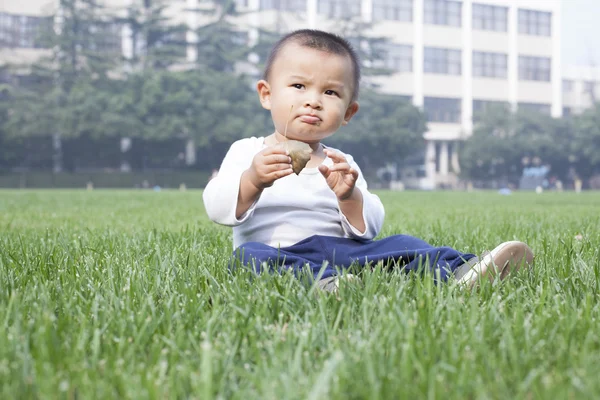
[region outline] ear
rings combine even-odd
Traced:
[[[270,110],[271,108],[271,94],[270,87],[269,83],[265,80],[259,80],[257,84],[257,90],[261,104],[265,109]]]
[[[359,103],[357,102],[352,102],[348,107],[345,113],[344,120],[341,125],[347,125],[351,118],[358,112],[359,108]]]

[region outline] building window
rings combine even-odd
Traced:
[[[472,21],[473,29],[503,32],[507,32],[508,7],[479,4],[474,3],[472,6]]]
[[[592,81],[584,81],[583,84],[583,92],[586,94],[594,95],[595,94],[596,82]]]
[[[424,0],[424,22],[429,24],[455,26],[460,27],[461,25],[462,9],[462,3],[457,1],[445,0]]]
[[[37,17],[20,15],[16,15],[0,12],[0,47],[33,48],[45,48],[49,46],[44,40],[52,26],[52,17]]]
[[[523,56],[519,56],[519,80],[544,81],[550,81],[551,69],[551,59],[546,57]]]
[[[461,99],[446,98],[424,97],[424,111],[428,121],[433,122],[458,123],[461,121]]]
[[[486,112],[492,109],[501,109],[508,110],[509,106],[509,103],[504,101],[480,100],[473,100],[472,106],[473,110],[473,115],[474,115]]]
[[[235,4],[237,8],[248,8],[249,4],[249,1],[247,0],[235,0]],[[261,4],[262,2],[264,0],[261,0]]]
[[[410,45],[387,43],[378,46],[378,54],[382,54],[380,58],[374,65],[376,67],[384,68],[392,70],[396,72],[412,72],[412,65],[413,61],[412,52],[412,46]]]
[[[318,13],[326,16],[331,19],[342,18],[349,18],[361,15],[361,0],[318,0]]]
[[[572,109],[569,107],[563,107],[562,110],[562,117],[563,117],[567,118],[572,116]]]
[[[260,10],[275,10],[284,11],[299,12],[306,11],[306,0],[260,0]]]
[[[551,20],[552,14],[549,12],[536,11],[532,10],[519,9],[518,16],[519,32],[520,34],[541,36],[551,36]]]
[[[412,22],[413,6],[413,0],[373,0],[373,9],[372,13],[374,21],[385,20],[390,20]]]
[[[424,72],[429,73],[456,75],[460,75],[462,70],[461,51],[457,50],[429,47],[424,47]]]
[[[507,55],[501,53],[475,52],[473,54],[472,66],[473,70],[473,77],[507,78]]]
[[[122,47],[121,43],[122,37],[121,33],[122,29],[121,24],[111,22],[109,23],[97,23],[89,27],[90,40],[88,45],[86,46],[88,50],[106,53],[122,53]],[[163,43],[157,43],[157,45],[163,45]]]
[[[574,88],[574,82],[573,80],[563,79],[562,84],[562,89],[563,93],[569,93],[573,92]]]
[[[540,113],[540,114],[549,115],[551,114],[551,105],[549,104],[537,103],[531,103],[519,102],[518,105],[519,110],[527,112]]]

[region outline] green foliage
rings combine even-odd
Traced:
[[[166,71],[158,72],[149,71],[129,76],[127,98],[132,100],[129,104],[132,110],[128,117],[135,120],[134,124],[139,130],[128,130],[128,136],[138,137],[148,140],[164,140],[170,138],[192,139],[196,145],[200,161],[199,167],[213,168],[218,166],[230,144],[237,139],[250,136],[263,135],[267,129],[272,130],[268,114],[260,106],[255,93],[251,88],[250,81],[243,77],[210,70],[203,71],[191,70],[190,71],[170,72]]]
[[[512,113],[504,106],[492,107],[479,116],[472,135],[462,146],[460,154],[460,163],[462,172],[465,177],[476,180],[503,179],[516,183],[522,175],[524,167],[528,165],[550,165],[552,173],[562,179],[566,179],[569,172],[573,141],[573,129],[570,121],[553,118],[539,113],[523,112]]]
[[[573,149],[573,156],[575,161],[579,167],[578,169],[583,176],[589,176],[594,172],[600,172],[600,103],[597,103],[595,106],[587,110],[581,115],[575,118],[573,122],[575,126],[574,132]]]
[[[234,24],[230,22],[231,17],[239,15],[235,7],[235,2],[232,0],[218,0],[205,2],[211,4],[210,8],[196,10],[199,14],[210,15],[211,21],[202,25],[196,30],[197,38],[197,42],[198,58],[196,62],[199,66],[216,71],[227,72],[234,72],[234,67],[236,62],[245,60],[250,51],[248,44],[248,40],[247,33],[236,29]]]
[[[74,83],[83,77],[90,79],[104,77],[117,66],[120,59],[120,28],[109,14],[108,9],[96,0],[60,0],[60,13],[54,16],[58,26],[57,30],[49,29],[46,45],[54,50],[50,59],[43,63],[48,70],[53,71],[56,78],[56,82],[64,91],[68,92]]]
[[[59,132],[65,138],[82,136],[99,137],[115,137],[138,128],[135,120],[130,118],[128,113],[131,109],[123,81],[115,80],[89,80],[82,78],[72,82],[69,91],[64,91],[59,85],[48,91],[41,92],[24,88],[13,91],[10,117],[6,125],[7,136],[18,137],[48,136]]]
[[[420,151],[424,146],[423,134],[426,130],[426,122],[423,113],[406,100],[401,97],[378,94],[369,90],[364,90],[360,95],[359,101],[360,109],[347,125],[329,139],[327,139],[327,143],[353,155],[357,160],[363,169],[379,167],[391,162],[402,162],[404,157]]]
[[[139,2],[133,2],[127,10],[127,18],[116,18],[116,22],[130,27],[132,36],[132,49],[133,53],[130,59],[125,60],[128,64],[138,70],[159,69],[166,69],[178,63],[185,61],[187,44],[186,37],[187,28],[185,24],[172,24],[165,11],[169,4],[167,0],[146,0]]]

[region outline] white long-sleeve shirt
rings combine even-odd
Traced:
[[[382,226],[385,212],[379,197],[368,191],[366,182],[358,166],[350,155],[344,154],[349,164],[360,173],[355,188],[361,191],[363,199],[363,216],[366,228],[365,232],[361,232],[351,225],[340,209],[337,198],[317,168],[304,168],[299,175],[292,174],[276,180],[271,187],[264,189],[257,201],[238,219],[236,213],[241,176],[243,172],[249,168],[255,155],[267,147],[264,143],[265,137],[240,139],[233,143],[223,161],[217,176],[208,183],[203,193],[203,199],[208,216],[211,220],[220,224],[233,227],[233,241],[234,249],[247,242],[259,242],[275,247],[287,247],[313,235],[369,239],[373,239],[379,232]],[[323,163],[328,166],[333,166],[333,161],[327,157]]]

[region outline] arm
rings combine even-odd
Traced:
[[[322,165],[318,168],[326,179],[328,184],[337,196],[344,230],[349,237],[371,239],[377,236],[382,227],[385,213],[382,203],[378,197],[368,191],[367,185],[358,166],[351,157],[326,148],[325,154],[332,159],[334,164],[331,168]]]
[[[355,189],[350,196],[346,199],[338,199],[338,203],[340,210],[347,220],[350,225],[363,234],[366,230],[365,220],[363,216],[363,197],[361,191]]]
[[[206,210],[210,219],[217,223],[229,226],[239,225],[246,221],[252,214],[254,206],[265,188],[271,186],[275,180],[288,175],[293,172],[291,168],[291,160],[282,147],[271,146],[254,155],[248,152],[248,147],[252,146],[248,139],[244,139],[233,144],[224,159],[217,177],[210,181],[203,192],[203,198]]]
[[[251,206],[256,202],[265,188],[272,186],[275,181],[293,173],[291,159],[284,147],[280,146],[271,146],[255,155],[249,168],[243,172],[241,177],[236,212],[236,218],[239,218],[246,213]]]
[[[242,173],[240,181],[237,205],[236,208],[236,218],[238,219],[242,217],[251,207],[259,198],[261,194],[263,189],[260,189],[253,184],[248,176],[248,169]]]
[[[237,206],[241,177],[244,171],[250,166],[253,155],[248,153],[248,147],[252,146],[250,139],[243,139],[232,144],[221,164],[217,176],[209,181],[203,192],[203,198],[204,204],[208,217],[213,221],[220,224],[228,226],[235,226],[244,222],[245,218],[237,218],[235,211]]]

